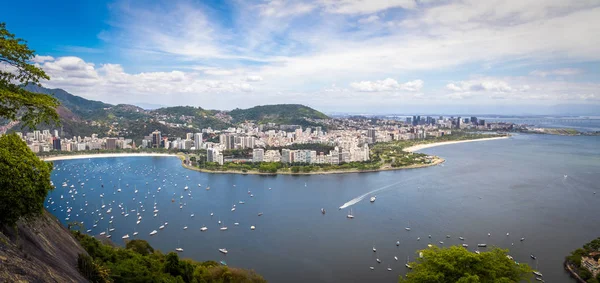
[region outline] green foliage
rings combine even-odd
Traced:
[[[464,248],[457,246],[453,246],[446,248],[433,247],[421,251],[424,257],[411,264],[413,268],[404,278],[400,277],[399,282],[437,283],[472,282],[490,283],[501,282],[519,282],[530,279],[532,275],[530,266],[523,264],[517,264],[506,257],[508,250],[494,248],[487,252],[482,252],[479,254],[473,253]]]
[[[11,134],[0,137],[0,222],[6,224],[12,225],[21,217],[27,218],[41,214],[43,211],[43,203],[48,191],[53,189],[50,183],[50,174],[53,167],[52,163],[47,163],[38,159],[25,143],[16,134]]]
[[[32,128],[41,123],[58,123],[59,117],[55,109],[58,105],[58,101],[53,97],[48,95],[35,93],[24,90],[18,85],[24,85],[31,84],[38,85],[40,80],[46,79],[50,79],[43,70],[30,63],[35,56],[35,51],[30,49],[24,40],[17,38],[6,29],[5,23],[0,23],[0,63],[3,63],[6,67],[0,70],[0,118],[4,118],[12,120],[20,119],[24,125]]]
[[[309,125],[305,119],[305,118],[314,119],[328,119],[328,116],[318,111],[306,106],[295,104],[281,104],[277,105],[270,105],[258,106],[247,109],[235,109],[229,112],[229,114],[233,119],[234,123],[242,122],[246,120],[256,121],[262,124],[267,123],[288,124]]]
[[[128,242],[126,248],[119,248],[104,244],[92,237],[74,230],[73,234],[93,260],[85,259],[80,260],[87,266],[94,262],[100,271],[106,271],[106,278],[115,283],[124,282],[137,282],[141,283],[166,282],[198,283],[203,282],[267,282],[259,275],[251,271],[222,266],[213,261],[199,262],[186,259],[182,261],[174,251],[166,255],[154,249],[146,242],[142,240],[135,240]],[[95,273],[94,268],[87,267],[88,273]]]
[[[142,255],[142,256],[146,256],[150,254],[154,253],[154,250],[147,241],[135,239],[135,240],[128,241],[126,245],[126,249],[129,249],[134,251]]]
[[[78,255],[77,265],[79,272],[87,279],[94,283],[105,283],[112,282],[109,277],[109,271],[103,267],[99,264],[93,261],[93,260],[90,256],[83,254]]]

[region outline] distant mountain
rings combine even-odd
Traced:
[[[257,106],[247,109],[234,109],[228,113],[232,118],[232,123],[239,123],[247,120],[254,121],[262,124],[266,123],[289,124],[294,124],[305,125],[314,124],[316,123],[309,122],[305,119],[328,119],[328,116],[316,110],[306,106],[297,104],[279,104],[277,105],[269,105]]]
[[[93,133],[103,136],[123,136],[138,141],[155,130],[161,131],[164,136],[174,136],[181,137],[190,132],[196,132],[203,128],[224,129],[245,121],[252,121],[262,124],[268,123],[289,124],[295,124],[305,126],[318,126],[314,119],[328,119],[326,115],[316,110],[302,105],[292,104],[269,105],[259,106],[247,109],[236,109],[231,111],[207,110],[200,107],[185,106],[165,107],[152,110],[147,110],[137,106],[125,104],[113,105],[99,101],[89,100],[69,93],[61,89],[50,89],[33,85],[23,87],[28,91],[52,95],[58,99],[61,104],[57,109],[62,125],[63,136],[70,137],[75,135],[82,136],[89,136]],[[42,125],[38,128],[50,128]]]

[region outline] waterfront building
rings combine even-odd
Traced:
[[[263,162],[264,158],[264,149],[260,148],[258,148],[253,150],[253,157],[252,161],[256,163],[257,162]]]

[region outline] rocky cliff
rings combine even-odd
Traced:
[[[78,254],[82,253],[87,254],[67,229],[60,224],[56,218],[46,211],[40,217],[28,222],[20,220],[15,227],[9,227],[0,224],[0,282],[88,282],[79,273],[77,269],[77,262]]]

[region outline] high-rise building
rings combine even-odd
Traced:
[[[478,124],[478,120],[477,117],[471,117],[470,119],[472,124],[476,125]]]
[[[109,150],[116,150],[117,146],[116,145],[117,139],[115,138],[107,138],[106,141],[106,149]]]
[[[189,140],[193,140],[193,133],[186,133],[186,139]]]
[[[373,128],[371,128],[367,130],[367,137],[369,138],[369,142],[371,143],[375,143],[376,141],[376,130]]]
[[[159,148],[161,145],[162,138],[161,133],[160,131],[156,130],[153,132],[152,133],[152,147],[155,148]]]
[[[259,148],[253,150],[253,162],[263,162],[264,158],[264,150],[265,149]]]
[[[292,151],[288,149],[282,149],[281,156],[281,162],[284,163],[291,163],[293,162]]]
[[[195,133],[194,136],[194,145],[197,151],[198,150],[201,148],[202,148],[203,136],[203,134],[201,133]]]
[[[458,129],[459,128],[460,130],[461,124],[461,117],[458,117],[456,121],[456,125]]]
[[[61,139],[57,137],[53,137],[52,141],[53,145],[53,149],[59,151],[61,151]]]

